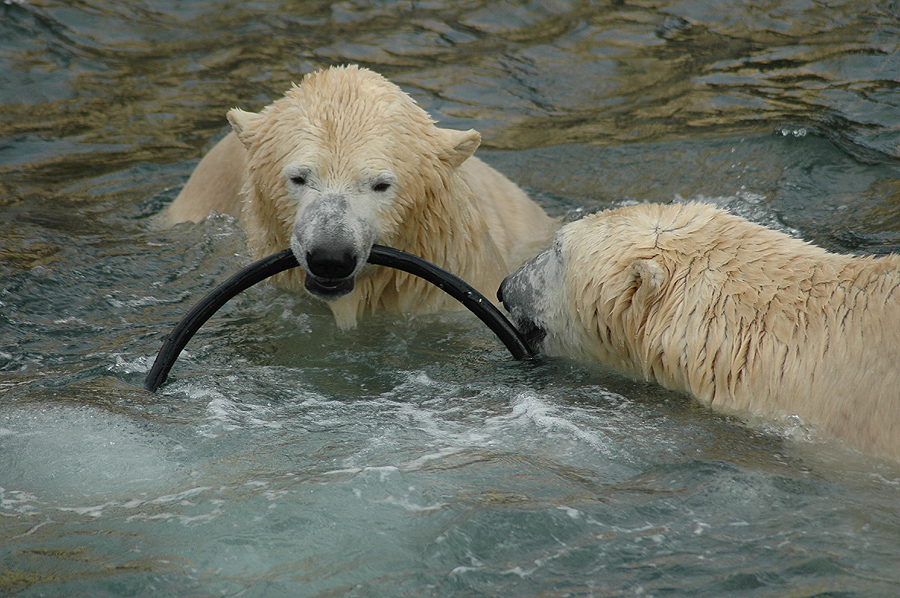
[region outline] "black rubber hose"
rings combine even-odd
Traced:
[[[373,245],[368,259],[369,263],[395,268],[420,277],[433,284],[461,303],[490,328],[504,344],[515,359],[522,359],[534,355],[518,331],[489,300],[467,283],[453,274],[427,261],[412,254],[380,245]]]
[[[154,392],[164,383],[172,366],[187,343],[205,322],[228,301],[239,293],[269,277],[299,265],[292,251],[287,249],[262,259],[244,268],[216,288],[194,306],[175,327],[163,344],[144,382],[144,389]],[[420,277],[437,286],[460,302],[486,324],[502,341],[516,360],[534,355],[517,330],[490,301],[460,278],[433,264],[414,255],[384,246],[374,245],[367,260],[371,264],[395,268]]]

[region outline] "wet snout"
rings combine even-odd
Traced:
[[[541,253],[512,274],[506,277],[498,289],[497,297],[509,313],[512,321],[534,352],[540,352],[547,334],[546,325],[549,298],[548,291],[553,291],[559,283],[558,276],[559,266],[556,252],[551,249]]]
[[[355,213],[348,198],[341,194],[327,194],[307,206],[298,214],[292,236],[291,247],[298,261],[305,271],[305,288],[316,297],[328,301],[337,299],[351,292],[355,285],[355,278],[365,264],[376,236],[373,229],[366,219]]]
[[[536,321],[531,309],[530,292],[523,288],[521,278],[513,274],[504,279],[497,292],[497,297],[510,314],[512,322],[519,331],[528,346],[535,352],[539,352],[541,344],[546,335],[545,331]]]

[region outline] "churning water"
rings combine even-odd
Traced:
[[[836,251],[883,253],[900,249],[900,5],[894,1],[714,2],[710,0],[501,2],[234,2],[8,0],[0,5],[0,500],[0,594],[20,596],[896,596],[900,585],[900,469],[811,439],[802,424],[775,429],[710,413],[683,396],[564,360],[514,361],[487,329],[467,313],[408,318],[378,315],[341,334],[323,306],[262,284],[239,296],[200,330],[156,396],[139,387],[164,337],[195,301],[250,260],[240,228],[227,216],[159,231],[152,217],[177,194],[200,155],[228,130],[223,113],[232,106],[259,110],[310,69],[354,61],[386,74],[448,127],[479,129],[486,140],[479,154],[524,187],[551,213],[568,219],[625,202],[703,198]]]

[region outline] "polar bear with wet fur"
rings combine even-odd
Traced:
[[[541,352],[599,361],[630,375],[655,381],[670,389],[687,392],[712,408],[738,415],[779,419],[790,414],[866,453],[900,460],[900,256],[862,257],[835,254],[703,203],[636,205],[598,213],[562,227],[552,245],[504,281],[498,295],[532,347]]]
[[[205,156],[167,212],[169,223],[203,220],[211,210],[238,216],[256,258],[291,247],[301,266],[279,276],[279,282],[300,289],[328,302],[340,328],[351,328],[366,310],[386,309],[407,314],[460,308],[459,304],[423,280],[396,270],[366,265],[371,246],[376,243],[413,253],[462,277],[482,293],[492,297],[504,276],[549,243],[558,225],[516,185],[472,155],[481,142],[476,130],[460,131],[440,128],[410,97],[380,75],[351,65],[311,73],[283,97],[256,114],[233,108],[226,116],[234,129]]]

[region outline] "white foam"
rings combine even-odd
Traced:
[[[431,512],[443,509],[447,503],[440,502],[430,505],[420,505],[413,502],[407,497],[397,498],[392,496],[376,502],[399,506],[405,510],[411,512]]]
[[[5,506],[10,497],[9,490],[20,490],[39,496],[85,496],[128,491],[170,481],[178,466],[169,459],[164,444],[122,416],[91,407],[52,406],[39,409],[6,409],[4,414],[5,432],[0,438],[0,451],[9,456],[0,463],[0,476],[8,490],[3,500]],[[103,507],[88,507],[94,513]]]
[[[608,441],[602,435],[582,429],[565,414],[561,414],[561,408],[557,405],[547,402],[531,392],[526,392],[517,396],[513,403],[512,416],[528,421],[547,432],[555,434],[561,433],[588,444],[597,449],[605,449]]]
[[[115,362],[113,365],[109,366],[108,370],[112,373],[127,375],[128,374],[139,373],[143,374],[149,372],[151,366],[155,357],[145,356],[141,356],[131,359],[124,359],[121,354],[114,354]]]

